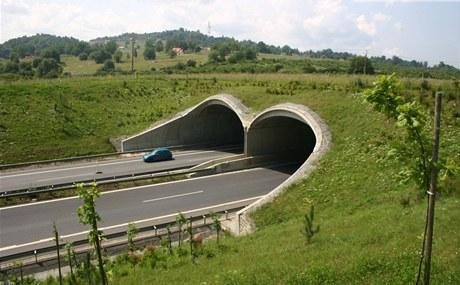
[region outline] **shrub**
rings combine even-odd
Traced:
[[[197,62],[195,60],[189,59],[186,63],[187,66],[190,67],[196,67]]]
[[[112,55],[106,51],[102,49],[98,49],[90,53],[89,58],[93,60],[95,60],[96,63],[100,64],[107,60],[111,59],[112,57]]]
[[[81,54],[80,52],[79,59],[79,60],[84,61],[88,59],[88,54],[84,52],[82,52]]]

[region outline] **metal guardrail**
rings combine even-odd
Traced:
[[[152,150],[152,147],[147,149],[142,149],[122,152],[118,152],[98,154],[82,156],[63,158],[58,159],[44,160],[28,162],[17,163],[0,165],[0,170],[3,170],[11,168],[31,166],[34,165],[51,164],[55,163],[68,162],[83,160],[108,157],[113,156],[118,156],[126,154],[138,153],[147,152]],[[184,148],[184,146],[170,146],[169,149],[175,150]]]
[[[20,259],[31,258],[46,254],[53,253],[57,250],[55,245],[54,245],[24,251],[4,256],[0,256],[0,263],[12,263],[12,262]],[[166,227],[176,224],[174,219],[170,221],[143,227],[137,229],[137,234],[148,232],[153,230],[153,234],[143,236],[136,239],[137,242],[148,239],[159,238],[166,235]],[[116,238],[126,237],[126,231],[120,231],[112,233],[103,236],[104,244],[102,245],[103,249],[107,249],[118,246],[123,245],[127,243],[126,239],[120,240]],[[91,251],[92,249],[89,245],[88,239],[86,238],[80,240],[72,241],[74,247],[77,254],[81,254],[87,251]],[[203,215],[191,216],[192,222],[195,222],[203,221],[203,223],[199,223],[193,227],[194,229],[203,227],[203,226],[207,227],[211,225],[211,223],[206,223],[206,217],[210,222],[211,212],[209,212]],[[216,214],[220,214],[221,216],[220,220],[229,220],[229,212],[234,212],[244,207],[245,206],[239,206],[215,212]],[[14,269],[13,265],[0,267],[0,273]],[[170,233],[174,235],[178,233],[178,230],[173,228]],[[60,249],[64,249],[66,244],[67,243],[60,243]],[[55,256],[45,260],[48,261],[56,258]]]
[[[173,168],[167,171],[146,172],[129,174],[117,175],[109,177],[105,177],[96,179],[84,180],[77,182],[80,183],[85,183],[98,182],[98,184],[121,183],[119,182],[135,181],[139,180],[164,177],[178,175],[183,175],[200,172],[206,171],[209,169],[195,170],[188,170],[191,168],[187,167],[181,167]],[[59,184],[42,186],[31,188],[27,188],[15,190],[4,192],[0,194],[0,198],[8,198],[24,196],[37,194],[44,193],[50,193],[67,189],[69,189],[76,186],[74,182],[67,182]]]
[[[129,151],[97,154],[91,155],[72,157],[56,159],[46,160],[27,162],[16,163],[10,164],[0,164],[0,170],[2,170],[19,167],[23,167],[35,165],[49,164],[65,162],[69,162],[83,160],[98,158],[108,157],[113,156],[118,156],[126,154],[139,153],[147,152],[152,150],[152,148],[145,149],[141,149]],[[194,146],[198,149],[205,148],[208,150],[218,150],[221,148],[215,147],[208,147],[202,144],[192,144],[190,145],[184,145],[168,146],[169,149],[174,150],[182,150],[193,149]],[[224,150],[227,147],[232,147],[232,146],[224,146]],[[234,149],[236,145],[233,145],[233,148]]]

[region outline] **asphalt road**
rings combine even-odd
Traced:
[[[110,177],[127,174],[136,174],[150,172],[157,172],[166,171],[172,169],[191,167],[206,161],[234,154],[237,149],[230,149],[226,150],[199,150],[193,151],[173,152],[174,160],[151,163],[144,163],[141,156],[95,162],[78,163],[57,167],[45,167],[37,169],[13,172],[0,172],[0,192],[6,192],[21,189],[33,188],[42,186],[55,185],[63,183],[75,183],[81,181],[85,181]]]
[[[291,169],[273,169],[257,168],[242,171],[190,179],[176,182],[170,182],[113,191],[103,193],[97,201],[97,210],[103,218],[100,227],[114,227],[121,224],[191,210],[260,196],[264,195],[288,178],[292,171]],[[53,222],[55,222],[62,236],[83,232],[88,228],[80,224],[77,217],[76,210],[81,203],[77,197],[70,197],[61,199],[9,207],[0,208],[0,257],[10,248],[52,237],[51,236]]]

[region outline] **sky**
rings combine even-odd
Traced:
[[[97,37],[117,35],[127,32],[145,33],[181,28],[208,33],[208,22],[211,28],[211,35],[233,37],[239,40],[263,41],[270,44],[281,45],[287,44],[301,50],[318,50],[330,48],[336,51],[346,51],[356,54],[396,56],[411,60],[426,61],[431,65],[443,62],[460,68],[460,0],[448,1],[384,0],[251,0],[118,0],[80,0],[76,1],[62,0],[0,0],[0,44],[12,38],[40,33],[74,37],[83,40],[89,40]]]

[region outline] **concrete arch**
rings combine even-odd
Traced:
[[[127,151],[147,149],[163,146],[199,146],[208,147],[224,145],[244,145],[244,131],[249,121],[248,109],[236,98],[228,94],[219,94],[206,99],[194,107],[190,108],[170,119],[166,121],[157,123],[152,127],[140,133],[126,139],[122,141],[122,151]]]
[[[263,205],[274,200],[279,195],[290,185],[300,180],[305,178],[313,171],[318,160],[326,153],[330,146],[331,142],[331,135],[327,126],[317,114],[305,106],[296,104],[287,103],[274,106],[264,111],[254,118],[247,130],[247,143],[245,147],[245,151],[247,155],[257,155],[257,148],[268,150],[277,145],[280,140],[286,140],[286,136],[287,131],[282,128],[290,123],[295,125],[295,131],[302,123],[306,129],[304,133],[308,136],[314,136],[314,140],[307,139],[306,156],[301,165],[289,178],[266,195],[238,212],[235,220],[230,229],[236,234],[244,234],[252,232],[255,227],[249,215]],[[274,144],[265,142],[261,143],[259,136],[265,135],[274,139]],[[262,130],[269,127],[275,125],[275,130],[282,130],[275,138],[270,131]],[[277,122],[279,127],[276,126],[276,118],[287,118]],[[257,126],[262,126],[260,133],[257,134]],[[292,135],[288,134],[287,139],[292,139]],[[272,120],[271,122],[264,125],[263,122],[268,122]],[[304,142],[301,137],[299,142]]]
[[[316,144],[316,135],[310,125],[311,121],[303,112],[299,112],[300,106],[296,106],[287,104],[278,105],[264,111],[255,118],[249,126],[247,132],[246,153],[248,156],[267,155],[275,155],[282,160],[297,160],[300,162],[304,162],[313,151]]]

